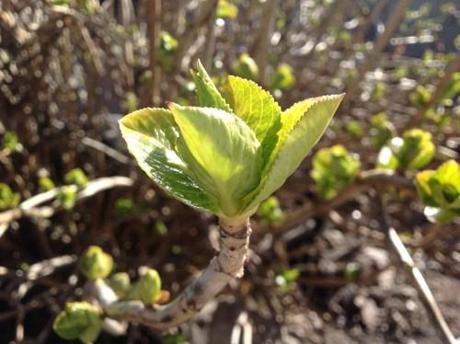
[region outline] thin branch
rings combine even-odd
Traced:
[[[366,73],[372,69],[380,59],[380,56],[384,49],[404,18],[408,8],[412,0],[400,0],[393,10],[386,23],[384,32],[378,37],[376,42],[373,47],[371,53],[367,57],[365,63],[358,68],[358,76],[356,82],[348,90],[344,100],[344,104],[349,104],[350,100],[354,98],[359,87],[359,83],[364,79]]]
[[[450,84],[452,77],[454,73],[460,70],[460,56],[457,56],[456,58],[449,62],[445,69],[444,74],[438,81],[434,92],[433,92],[429,101],[415,116],[413,116],[408,126],[409,127],[417,125],[425,116],[428,111],[441,101],[444,95]]]
[[[381,221],[384,231],[393,250],[396,252],[400,262],[405,270],[409,272],[413,283],[419,295],[422,299],[436,327],[448,344],[456,344],[457,342],[446,321],[424,277],[421,272],[417,267],[409,252],[403,243],[396,230],[389,225],[382,198],[378,196],[378,202],[380,207]]]
[[[353,199],[358,195],[369,190],[372,187],[391,186],[407,190],[415,190],[413,182],[390,171],[369,170],[361,172],[353,183],[332,200],[320,202],[313,205],[309,203],[286,213],[284,221],[281,224],[270,227],[270,232],[282,232],[306,221],[307,219],[325,214],[345,203]],[[266,226],[255,226],[256,233],[260,233],[269,230]]]
[[[264,5],[261,21],[259,28],[259,34],[255,42],[254,51],[254,58],[259,68],[260,74],[260,81],[263,86],[266,82],[267,74],[266,72],[268,64],[269,58],[269,54],[270,40],[272,36],[275,20],[276,14],[276,10],[278,6],[279,0],[267,0]]]
[[[52,216],[56,211],[61,209],[60,205],[38,208],[44,203],[49,202],[56,198],[64,187],[57,187],[47,191],[36,195],[24,201],[16,208],[5,211],[0,213],[0,224],[7,224],[23,216],[48,217]],[[124,187],[133,185],[133,180],[127,177],[121,176],[115,176],[111,177],[104,177],[90,181],[86,186],[77,193],[77,201],[93,196],[98,193],[115,187]]]
[[[244,272],[244,265],[248,257],[251,229],[249,219],[237,224],[229,224],[221,221],[219,235],[220,252],[210,262],[206,269],[174,300],[168,304],[155,309],[145,306],[141,301],[117,301],[112,290],[102,280],[95,284],[94,293],[100,304],[108,316],[116,319],[138,323],[160,331],[176,327],[185,322],[201,310],[204,305],[214,298],[232,281],[243,276]]]

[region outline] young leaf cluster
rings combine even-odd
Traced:
[[[140,269],[140,277],[135,283],[131,283],[129,275],[125,272],[118,272],[110,275],[113,269],[113,259],[111,255],[105,252],[99,246],[90,246],[82,255],[79,263],[80,271],[91,281],[102,280],[109,289],[110,287],[117,296],[119,300],[138,300],[149,306],[168,301],[169,297],[169,293],[161,289],[162,282],[160,276],[156,270],[144,267]],[[84,302],[68,302],[65,308],[56,318],[53,325],[54,331],[61,337],[68,340],[79,340],[84,343],[92,343],[97,339],[101,330],[103,315],[99,307],[90,303]]]
[[[394,170],[417,170],[429,164],[433,158],[436,150],[434,143],[432,141],[432,135],[428,132],[418,129],[412,129],[405,132],[402,137],[396,137],[390,140],[389,144],[384,146],[379,153],[377,160],[377,164],[379,168]]]
[[[98,307],[87,302],[70,302],[66,304],[65,310],[58,314],[53,324],[54,331],[62,338],[68,340],[79,340],[83,343],[93,343],[98,337],[102,328],[102,312]]]
[[[418,173],[416,177],[416,184],[419,195],[422,201],[426,205],[425,214],[432,220],[442,223],[446,223],[450,222],[456,217],[460,216],[460,164],[452,159],[440,165],[436,170],[426,170]]]
[[[359,172],[360,168],[360,161],[358,156],[349,152],[343,145],[335,145],[328,148],[324,148],[318,151],[313,158],[313,167],[311,175],[315,182],[318,193],[324,198],[328,200],[336,197],[339,192],[352,183]]]
[[[145,108],[125,116],[120,122],[120,127],[128,148],[146,174],[168,193],[187,204],[214,213],[222,218],[234,221],[252,215],[260,203],[278,189],[299,165],[322,135],[339,105],[343,95],[335,95],[306,99],[283,111],[270,94],[251,81],[235,76],[229,76],[222,90],[218,89],[199,63],[197,70],[193,72],[199,107],[186,106],[170,103],[169,109]]]

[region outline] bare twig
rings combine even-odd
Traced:
[[[255,41],[254,52],[254,58],[259,68],[260,74],[260,80],[261,84],[266,84],[266,71],[269,59],[269,51],[270,41],[273,31],[276,13],[276,9],[278,5],[278,0],[267,0],[264,6],[263,10],[262,17],[259,29],[259,35]]]
[[[366,73],[374,67],[379,60],[380,55],[404,18],[408,8],[412,0],[400,0],[393,10],[386,23],[384,32],[379,36],[370,54],[366,58],[365,63],[358,68],[358,75],[356,83],[351,86],[347,91],[347,95],[345,96],[344,103],[348,104],[350,100],[354,98],[359,87],[359,82],[363,80]]]
[[[457,342],[441,312],[440,308],[435,299],[424,277],[421,272],[417,267],[409,252],[403,243],[396,230],[389,225],[382,198],[378,196],[381,218],[381,222],[389,243],[394,251],[396,252],[400,262],[405,270],[409,272],[413,283],[424,303],[436,327],[448,344],[456,344]]]
[[[161,0],[147,0],[147,17],[148,31],[149,53],[149,67],[151,74],[150,83],[148,89],[149,98],[145,105],[148,106],[157,105],[160,100],[160,90],[159,88],[161,75],[161,71],[157,63],[157,50],[159,46],[160,39],[161,19]]]
[[[128,164],[130,160],[127,156],[107,145],[102,142],[96,140],[88,137],[84,137],[81,142],[85,145],[101,152],[115,160],[123,164]]]
[[[50,201],[56,198],[60,193],[63,187],[58,187],[36,195],[24,201],[16,208],[5,211],[0,213],[0,224],[9,223],[23,216],[27,216],[48,217],[53,215],[58,210],[62,208],[58,205],[50,207],[37,208],[42,204]],[[121,176],[115,176],[111,177],[104,177],[91,181],[82,189],[77,194],[77,201],[85,199],[105,190],[117,187],[129,186],[133,185],[133,180],[127,177]]]
[[[392,186],[407,190],[415,190],[413,183],[409,180],[390,171],[369,170],[361,172],[353,184],[348,187],[332,200],[316,203],[313,205],[310,203],[288,212],[285,215],[285,219],[281,224],[270,227],[270,232],[281,232],[300,224],[310,218],[326,214],[337,207],[354,198],[359,194],[368,191],[371,187],[380,186]],[[264,232],[269,229],[265,226],[255,226],[256,233]]]
[[[428,103],[414,116],[409,123],[408,127],[414,126],[422,120],[428,111],[440,102],[450,83],[452,78],[452,76],[455,72],[460,71],[460,56],[457,56],[456,58],[449,62],[445,69],[444,74],[438,81],[435,90],[432,95]]]

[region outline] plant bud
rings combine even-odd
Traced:
[[[102,325],[101,312],[99,308],[87,302],[70,302],[66,304],[65,310],[58,314],[53,324],[54,331],[62,338],[68,340],[74,340],[78,339],[84,343],[93,343],[99,335]]]
[[[108,276],[112,270],[113,266],[113,260],[111,256],[103,251],[100,247],[96,246],[90,246],[85,252],[82,256],[80,262],[80,268],[82,272],[88,279],[93,280],[100,278],[104,278]]]

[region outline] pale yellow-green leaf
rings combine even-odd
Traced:
[[[194,168],[201,184],[206,185],[206,190],[211,193],[218,201],[219,207],[223,215],[230,217],[238,213],[241,203],[241,198],[257,186],[260,177],[261,161],[259,148],[260,144],[251,129],[240,118],[222,110],[210,108],[184,107],[174,104],[170,108],[179,127],[187,147],[193,159],[190,163],[196,162]]]
[[[266,173],[266,178],[258,189],[254,197],[246,208],[249,211],[276,191],[297,168],[323,134],[343,98],[343,95],[332,95],[308,99],[295,104],[284,112],[281,117],[282,128],[279,133],[279,139],[270,162],[268,163]]]
[[[214,212],[217,207],[194,178],[194,173],[190,171],[182,156],[180,156],[177,147],[181,142],[178,128],[171,113],[165,109],[151,108],[146,108],[134,112],[120,119],[120,128],[129,150],[133,155],[144,172],[168,193],[189,205]]]

